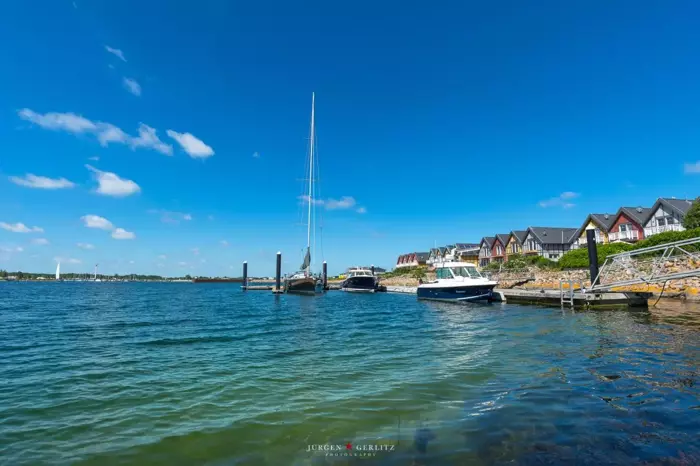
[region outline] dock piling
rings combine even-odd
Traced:
[[[375,269],[374,265],[371,266],[371,271],[373,277],[375,274]]]
[[[282,252],[278,251],[276,257],[276,265],[275,286],[275,291],[279,292],[281,288],[281,268],[282,260],[281,253]]]
[[[246,291],[248,284],[248,276],[247,261],[243,261],[243,278],[242,289]]]
[[[328,262],[324,261],[322,267],[322,280],[323,290],[327,290],[328,289],[327,280],[327,263]]]
[[[586,231],[587,243],[589,262],[589,269],[590,273],[591,287],[593,287],[598,284],[599,280],[599,272],[597,250],[597,246],[595,238],[595,228],[588,228]]]

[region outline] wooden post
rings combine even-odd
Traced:
[[[374,265],[371,266],[371,271],[373,277],[375,274],[375,269]]]
[[[597,285],[599,280],[598,277],[599,272],[597,252],[597,246],[595,238],[595,228],[590,228],[586,230],[587,243],[589,262],[589,269],[590,273],[591,287]]]
[[[323,289],[324,291],[328,289],[327,282],[327,263],[328,262],[324,261],[322,267],[322,275],[323,273],[322,279]]]
[[[281,289],[281,267],[282,261],[281,252],[279,251],[277,252],[276,261],[276,265],[275,286],[275,290],[278,291]]]
[[[248,281],[247,261],[244,261],[243,264],[243,282],[242,289],[245,290],[247,289]]]

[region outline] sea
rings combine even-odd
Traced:
[[[333,290],[321,296],[274,295],[268,291],[242,291],[238,285],[178,283],[0,282],[0,464],[141,465],[610,465],[700,465],[700,305],[667,301],[647,310],[577,311],[503,303],[462,305],[418,301],[412,294],[351,294]]]

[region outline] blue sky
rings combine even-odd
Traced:
[[[254,275],[272,275],[276,250],[284,252],[286,273],[299,265],[306,236],[299,219],[312,90],[316,92],[318,152],[320,160],[324,258],[333,273],[355,264],[394,265],[397,255],[452,242],[478,242],[481,236],[534,226],[579,226],[589,212],[615,212],[620,205],[651,205],[658,196],[697,197],[700,178],[700,32],[694,20],[700,13],[697,2],[572,1],[431,2],[416,6],[405,2],[316,2],[148,1],[93,2],[88,1],[8,2],[0,19],[0,135],[0,269],[52,272],[56,258],[62,258],[62,271],[87,272],[98,262],[103,273],[132,273],[236,275],[245,259]]]

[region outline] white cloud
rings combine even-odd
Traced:
[[[48,245],[49,243],[49,241],[45,238],[37,238],[30,241],[35,245]]]
[[[187,262],[181,261],[182,262],[178,262],[178,265],[182,266],[186,266],[187,264]]]
[[[539,202],[538,205],[543,208],[554,207],[561,207],[565,209],[570,208],[575,206],[575,204],[565,201],[573,199],[579,196],[579,193],[569,191],[561,193],[559,196],[544,200]]]
[[[202,141],[190,133],[179,133],[169,129],[165,133],[170,137],[175,139],[185,152],[193,158],[206,158],[214,155],[214,150]]]
[[[89,243],[84,243],[80,242],[82,243],[77,243],[76,246],[82,249],[89,250],[90,250],[94,249],[94,245],[93,245]]]
[[[127,240],[134,239],[136,235],[132,232],[127,231],[122,228],[117,228],[113,231],[112,236],[112,238],[120,240]]]
[[[199,255],[199,248],[196,247],[191,250],[194,255]]]
[[[684,173],[687,174],[700,174],[700,161],[699,161],[695,163],[686,163],[684,166]]]
[[[354,208],[357,204],[356,200],[351,196],[342,196],[339,200],[331,198],[325,200],[323,199],[311,199],[312,204],[317,205],[322,205],[327,210],[342,210]],[[307,195],[297,197],[304,203],[308,203],[311,198]],[[364,213],[367,211],[362,207],[360,207],[356,210],[360,213]]]
[[[129,78],[124,77],[122,82],[126,90],[136,96],[140,96],[141,94],[141,87],[140,85],[136,80]]]
[[[113,124],[99,121],[92,121],[79,115],[68,113],[51,112],[44,114],[37,113],[30,109],[26,108],[17,111],[20,118],[35,124],[45,129],[56,131],[63,131],[74,134],[94,134],[101,146],[106,147],[111,143],[123,144],[128,146],[132,149],[141,148],[151,149],[166,155],[172,155],[173,149],[171,145],[163,143],[158,137],[155,129],[143,123],[139,123],[138,136],[131,136]]]
[[[31,228],[22,223],[9,224],[4,222],[0,222],[0,227],[8,231],[19,233],[44,232],[44,229],[35,226]]]
[[[81,260],[73,258],[54,257],[54,261],[63,263],[72,264],[80,264]]]
[[[356,209],[356,212],[362,214],[366,213],[367,211],[365,207],[360,207]]]
[[[222,246],[227,247],[228,247],[230,243],[229,242],[225,240],[221,240],[220,243]]]
[[[126,58],[125,58],[123,53],[122,50],[110,47],[110,46],[105,45],[105,50],[121,59],[122,61],[127,62]]]
[[[97,156],[92,156],[94,157],[89,157],[88,160],[95,161],[99,161],[99,157]]]
[[[160,255],[159,254],[158,259],[162,260],[166,260],[167,258],[167,256],[165,255]]]
[[[110,231],[114,229],[113,224],[108,220],[102,217],[95,215],[86,215],[80,218],[86,227],[91,228],[95,228]]]
[[[48,177],[38,176],[30,173],[23,177],[9,176],[10,181],[18,185],[31,188],[44,189],[55,189],[72,188],[76,185],[74,183],[64,178],[53,179]]]
[[[89,165],[85,165],[87,169],[95,173],[95,177],[98,182],[98,187],[96,192],[100,194],[116,197],[124,197],[139,192],[140,188],[134,181],[121,178],[114,173],[101,171]]]
[[[23,252],[24,250],[22,247],[18,246],[16,247],[0,247],[0,251],[3,252],[10,253],[19,252]]]
[[[200,263],[206,263],[207,262],[206,259],[200,259]]]
[[[129,263],[130,264],[135,264],[135,261],[134,260],[130,260]]]
[[[190,221],[194,218],[188,213],[184,213],[159,209],[149,209],[148,213],[161,215],[161,221],[164,223],[178,224],[182,221]]]
[[[257,152],[254,152],[252,156],[254,157],[252,158],[259,158],[260,156],[259,152],[255,151]]]

